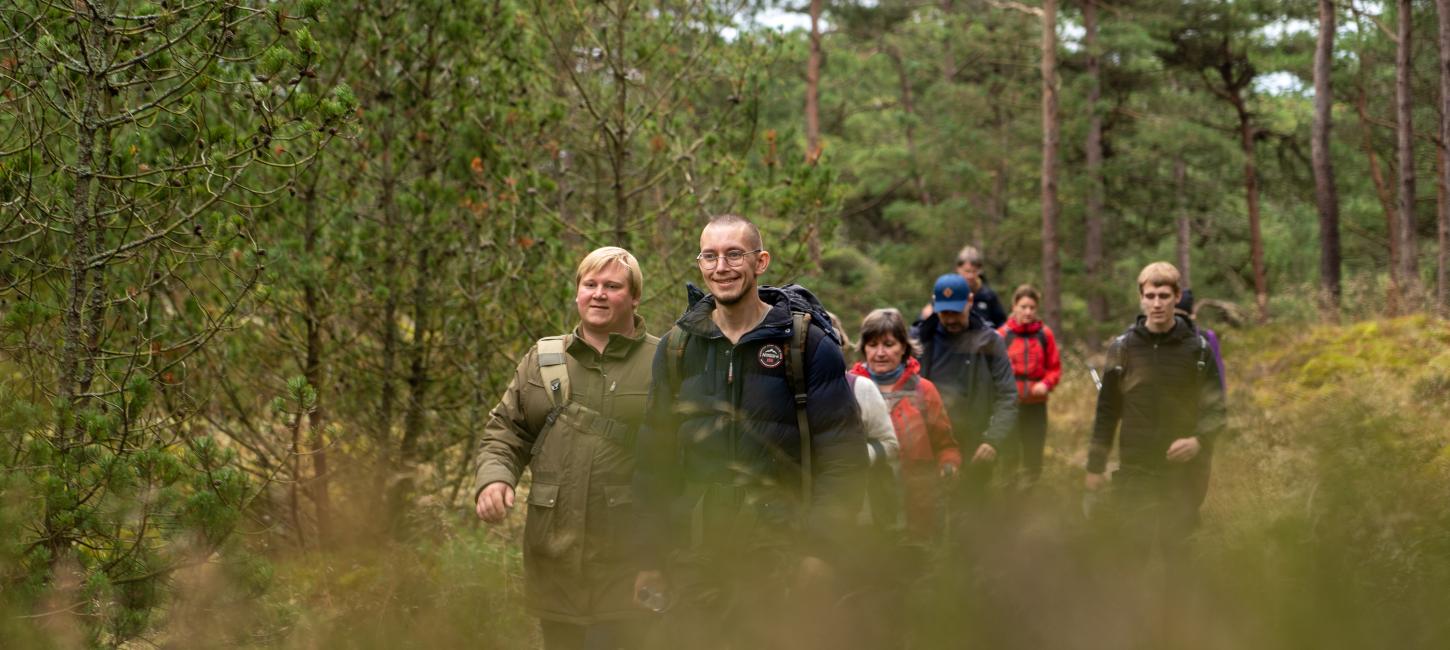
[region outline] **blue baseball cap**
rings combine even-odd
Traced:
[[[966,279],[956,273],[948,273],[936,278],[934,289],[933,309],[938,312],[947,311],[966,312],[968,303],[972,293]]]

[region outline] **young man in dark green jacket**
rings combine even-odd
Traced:
[[[524,539],[526,608],[541,620],[546,650],[638,647],[645,612],[634,605],[633,588],[636,569],[625,538],[633,521],[631,481],[634,467],[634,439],[644,411],[657,338],[646,333],[642,319],[636,313],[643,281],[636,258],[622,248],[606,247],[594,251],[581,262],[576,273],[576,306],[581,322],[571,334],[542,339],[521,359],[514,377],[486,424],[477,475],[477,516],[491,523],[501,523],[516,503],[515,488],[525,467],[531,471]]]
[[[1120,465],[1113,477],[1113,506],[1128,542],[1146,552],[1156,544],[1173,566],[1181,563],[1186,551],[1185,542],[1197,523],[1199,499],[1195,487],[1195,465],[1206,460],[1203,448],[1214,440],[1224,423],[1223,397],[1218,368],[1205,340],[1188,319],[1174,314],[1174,307],[1181,295],[1179,270],[1164,261],[1145,266],[1138,278],[1142,315],[1128,331],[1110,343],[1097,405],[1085,481],[1086,490],[1097,492],[1108,484],[1105,472],[1115,437],[1118,441]]]

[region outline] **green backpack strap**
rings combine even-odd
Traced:
[[[562,408],[568,401],[570,394],[570,388],[565,348],[566,336],[550,336],[537,340],[537,355],[541,377],[547,390],[551,406],[555,409]]]
[[[792,340],[788,351],[791,381],[795,400],[798,428],[800,438],[802,503],[807,510],[812,502],[813,487],[812,443],[807,410],[807,384],[805,374],[805,349],[810,319],[809,313],[792,312]]]

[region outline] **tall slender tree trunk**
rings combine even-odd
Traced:
[[[1331,151],[1332,111],[1333,101],[1331,83],[1336,17],[1333,0],[1318,0],[1319,14],[1319,28],[1313,74],[1315,89],[1315,113],[1311,143],[1312,166],[1315,179],[1315,194],[1319,217],[1320,251],[1320,274],[1319,305],[1324,320],[1337,320],[1341,299],[1341,250],[1339,234],[1339,207]]]
[[[1421,301],[1418,263],[1418,251],[1414,210],[1416,200],[1412,93],[1411,81],[1413,17],[1411,0],[1398,0],[1398,38],[1396,62],[1397,149],[1398,157],[1398,217],[1400,290],[1405,310],[1415,310]]]
[[[1235,92],[1232,99],[1239,116],[1239,127],[1242,153],[1244,157],[1243,166],[1244,187],[1249,219],[1251,244],[1251,258],[1258,322],[1263,323],[1269,319],[1268,302],[1268,284],[1262,235],[1260,203],[1255,150],[1256,128],[1242,96]]]
[[[1095,323],[1107,322],[1108,317],[1108,299],[1099,282],[1103,273],[1104,243],[1104,223],[1103,210],[1104,198],[1102,120],[1098,105],[1101,98],[1101,81],[1100,58],[1097,48],[1098,27],[1097,18],[1097,0],[1085,0],[1082,7],[1084,32],[1083,45],[1086,55],[1088,127],[1086,141],[1086,157],[1087,195],[1085,201],[1085,234],[1084,257],[1085,270],[1088,277],[1088,308],[1090,319]]]
[[[954,47],[954,41],[952,33],[953,0],[940,0],[939,5],[943,17],[944,35],[942,43],[941,81],[948,84],[952,82],[955,77],[956,69],[956,61]]]
[[[810,45],[806,74],[805,109],[806,137],[807,141],[806,162],[813,165],[818,161],[821,151],[819,116],[819,87],[823,55],[819,23],[822,11],[823,0],[811,0],[810,9]]]
[[[613,26],[615,41],[612,45],[612,62],[615,91],[614,106],[616,122],[611,130],[607,122],[601,126],[613,132],[605,134],[611,144],[612,189],[614,202],[614,235],[617,245],[630,249],[630,238],[627,179],[628,173],[629,143],[632,137],[628,108],[628,63],[626,59],[626,38],[628,13],[633,5],[632,0],[618,0],[614,14],[616,22]]]
[[[1044,0],[1042,8],[1041,63],[1042,91],[1042,117],[1043,125],[1041,199],[1042,219],[1043,319],[1050,327],[1060,330],[1061,269],[1059,256],[1058,223],[1059,219],[1057,161],[1060,138],[1057,89],[1056,24],[1057,0]]]
[[[313,474],[309,481],[309,492],[316,514],[319,540],[324,546],[332,541],[327,448],[323,430],[325,420],[322,405],[322,337],[321,292],[315,279],[309,274],[303,281],[305,344],[304,376],[319,396],[308,416],[310,440],[307,450],[311,457]],[[316,194],[317,180],[321,174],[314,174],[312,183],[304,195],[304,251],[307,258],[316,261],[320,227],[317,222],[318,207]]]
[[[1185,289],[1192,288],[1191,241],[1191,222],[1187,189],[1187,162],[1180,154],[1174,157],[1174,181],[1176,192],[1176,257],[1181,276],[1181,286]]]
[[[1355,103],[1356,113],[1359,118],[1360,129],[1362,134],[1361,147],[1365,153],[1376,195],[1380,203],[1386,226],[1388,249],[1389,268],[1393,274],[1397,268],[1398,252],[1398,243],[1395,200],[1373,141],[1373,131],[1375,127],[1368,113],[1368,100],[1367,91],[1361,84]]]
[[[1436,0],[1439,28],[1439,71],[1441,91],[1440,104],[1440,147],[1438,159],[1439,183],[1437,276],[1436,304],[1441,316],[1450,316],[1450,267],[1450,232],[1450,163],[1448,150],[1450,150],[1450,0]]]

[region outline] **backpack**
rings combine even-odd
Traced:
[[[924,398],[918,389],[921,379],[920,375],[913,374],[899,390],[882,391],[882,396],[886,400],[888,413],[892,413],[902,399],[909,399],[925,420],[928,414]]]
[[[807,385],[804,366],[805,348],[811,316],[808,312],[795,310],[792,303],[792,339],[787,351],[789,369],[787,379],[793,391],[801,449],[801,469],[802,503],[810,504],[813,490],[810,429],[806,407],[807,399]],[[685,347],[692,335],[676,325],[665,335],[668,339],[666,363],[669,384],[672,390],[678,391],[682,378]]]

